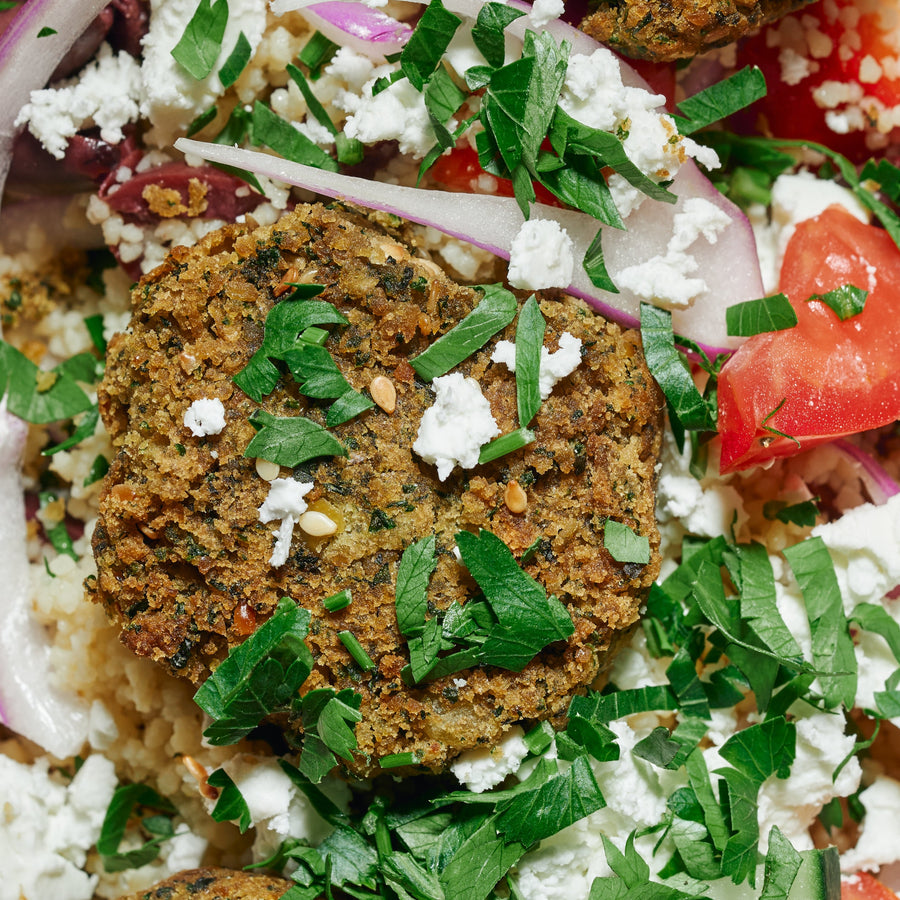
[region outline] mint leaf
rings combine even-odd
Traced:
[[[786,295],[780,293],[759,299],[734,304],[726,309],[726,321],[727,333],[731,336],[752,336],[757,334],[777,331],[796,326],[798,318]]]
[[[223,65],[218,74],[221,84],[226,88],[231,86],[238,78],[250,60],[252,53],[252,48],[245,34],[241,31],[237,39],[235,46]]]
[[[210,74],[220,53],[229,14],[228,0],[200,0],[193,16],[186,27],[182,36],[171,52],[176,61],[197,80],[202,80]]]
[[[486,344],[494,335],[512,322],[518,309],[518,303],[514,295],[499,285],[488,285],[483,288],[484,296],[471,312],[448,332],[440,337],[419,355],[410,360],[410,364],[420,377],[427,381],[444,374]]]
[[[221,745],[234,743],[253,730],[268,714],[291,707],[298,699],[297,692],[312,669],[312,656],[304,642],[310,618],[310,613],[287,598],[281,598],[274,615],[243,643],[231,649],[228,655],[196,692],[194,700],[214,721],[203,733],[212,745]]]
[[[815,301],[820,301],[826,304],[838,317],[842,322],[862,312],[869,292],[851,285],[847,284],[822,294],[813,294],[808,298],[808,302]]]
[[[220,789],[219,797],[211,813],[213,820],[219,822],[236,821],[242,835],[253,824],[250,810],[246,801],[234,782],[224,769],[217,769],[208,776],[207,783]]]
[[[678,108],[685,115],[674,117],[681,133],[688,135],[730,116],[765,96],[767,92],[765,77],[758,67],[745,67],[727,78],[717,82],[678,104]]]
[[[286,466],[295,467],[310,459],[322,456],[347,456],[347,449],[323,427],[301,416],[278,418],[261,409],[251,414],[250,421],[258,430],[246,448],[244,455],[251,458],[258,457]]]
[[[829,553],[821,537],[811,537],[801,543],[785,549],[784,553],[800,586],[805,602],[812,635],[812,648],[813,664],[819,672],[819,679],[825,694],[825,701],[830,709],[842,703],[849,709],[854,705],[857,683],[857,664],[847,620],[844,614],[840,590]]]
[[[650,562],[650,550],[649,539],[645,536],[636,534],[631,528],[623,523],[607,518],[604,525],[604,547],[617,562],[645,565]]]
[[[545,330],[545,321],[535,298],[531,296],[525,303],[519,313],[516,329],[515,340],[516,388],[519,425],[526,428],[537,413],[541,403],[539,378],[540,366]]]

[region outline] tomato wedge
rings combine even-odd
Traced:
[[[870,874],[863,872],[855,874],[852,880],[842,882],[841,889],[841,900],[898,900],[897,895]]]
[[[885,425],[900,417],[900,250],[883,230],[860,222],[840,206],[832,206],[820,215],[800,224],[788,244],[781,272],[780,290],[788,296],[799,320],[794,328],[753,336],[723,365],[718,384],[719,431],[721,436],[721,472],[745,469],[844,435]],[[807,299],[848,284],[870,291],[862,313],[842,321],[825,303]]]

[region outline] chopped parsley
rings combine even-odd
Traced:
[[[175,60],[191,75],[198,80],[204,79],[211,73],[220,53],[229,15],[228,0],[199,0],[198,6],[181,37],[171,52]]]
[[[224,88],[230,87],[239,77],[250,60],[252,53],[252,48],[245,34],[242,30],[238,36],[236,43],[231,53],[224,63],[218,74],[219,79]]]
[[[844,285],[822,294],[812,294],[807,301],[820,301],[830,308],[842,322],[859,314],[863,311],[868,294],[868,291],[856,287],[852,285]]]
[[[160,845],[174,835],[172,817],[176,812],[175,806],[149,786],[141,784],[129,784],[117,787],[106,811],[97,843],[97,849],[106,872],[118,872],[147,865],[158,857]],[[154,814],[141,817],[140,830],[150,836],[137,848],[126,851],[120,850],[128,825],[134,814],[139,808]]]
[[[767,333],[793,327],[798,323],[797,316],[786,295],[780,293],[759,299],[733,304],[726,309],[726,319],[727,333],[731,336],[751,336],[762,333]]]
[[[250,417],[251,424],[258,429],[245,450],[244,455],[253,458],[261,458],[275,463],[293,468],[313,458],[324,456],[348,456],[347,450],[341,442],[322,426],[302,416],[277,417],[259,408]]]
[[[648,537],[636,534],[628,525],[611,519],[607,519],[604,526],[604,547],[616,561],[624,563],[633,563],[643,565],[649,564],[650,559],[650,547]]]

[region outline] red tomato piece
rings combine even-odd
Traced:
[[[824,144],[859,161],[886,147],[894,124],[893,108],[900,104],[900,62],[895,42],[900,11],[898,0],[886,0],[879,4],[861,4],[856,0],[828,0],[807,7],[767,27],[740,46],[738,65],[758,64],[766,77],[769,94],[740,117],[741,127],[781,137],[809,140]]]
[[[480,165],[477,152],[466,143],[456,147],[447,154],[440,156],[429,171],[431,177],[448,191],[479,194],[492,194],[509,197],[513,196],[512,182],[508,179],[500,178],[485,172]],[[540,184],[534,184],[537,202],[560,207],[560,202]]]
[[[799,320],[794,328],[753,336],[723,365],[718,384],[719,430],[722,444],[721,471],[726,472],[744,469],[847,434],[885,425],[900,417],[900,251],[884,230],[860,222],[839,206],[832,206],[819,216],[799,224],[788,245],[781,271],[780,290],[788,296]],[[821,301],[807,302],[807,298],[849,284],[870,291],[862,313],[843,321]],[[792,436],[793,441],[774,432]]]
[[[841,900],[898,900],[897,895],[870,874],[863,872],[855,874],[853,881],[842,881],[841,892]]]

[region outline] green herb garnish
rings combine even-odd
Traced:
[[[105,872],[118,872],[143,866],[155,860],[159,854],[159,846],[174,834],[171,818],[177,811],[170,801],[162,796],[149,786],[141,784],[129,784],[116,788],[104,818],[97,844],[97,850],[101,857]],[[142,818],[142,826],[146,832],[154,835],[138,848],[128,851],[119,851],[129,821],[136,810],[141,807],[155,810],[158,814]]]
[[[57,29],[47,26],[43,26],[39,31],[37,35],[38,38],[42,38],[54,35],[58,33]]]
[[[286,159],[298,163],[334,172],[338,171],[339,165],[332,157],[289,122],[281,117],[257,99],[253,107],[251,131],[254,144],[267,146]]]
[[[536,440],[536,434],[529,429],[521,427],[494,439],[482,447],[479,456],[479,464],[485,464],[523,448]]]
[[[236,821],[242,835],[253,824],[250,811],[246,801],[233,780],[224,769],[217,769],[208,776],[207,783],[212,786],[220,789],[219,797],[211,813],[213,820],[219,822]]]
[[[252,48],[245,34],[242,30],[238,36],[235,46],[219,71],[218,76],[223,87],[227,88],[234,84],[249,62],[252,55]]]
[[[352,601],[351,589],[344,589],[323,599],[322,604],[325,610],[329,612],[335,612],[343,609],[350,605]]]
[[[320,425],[301,416],[277,417],[259,408],[251,415],[250,421],[258,430],[246,448],[244,455],[253,458],[260,458],[286,466],[295,467],[311,459],[322,456],[347,456],[347,450],[333,435]]]
[[[843,321],[860,314],[863,310],[869,292],[848,284],[822,294],[812,294],[807,301],[820,301],[825,304]]]
[[[229,15],[228,0],[200,0],[193,16],[186,27],[182,36],[171,52],[176,61],[196,79],[201,81],[211,73],[220,52]]]
[[[604,526],[604,547],[616,561],[624,563],[633,563],[643,565],[649,564],[650,559],[650,550],[649,539],[645,536],[636,534],[629,526],[612,519],[607,519]]]
[[[796,326],[798,318],[786,295],[780,293],[759,299],[734,304],[726,309],[726,323],[728,336],[752,336],[757,334],[777,331]]]
[[[353,659],[360,668],[365,672],[375,669],[376,665],[359,641],[350,631],[345,630],[338,632],[338,637]]]
[[[519,423],[521,428],[527,428],[540,407],[540,367],[545,329],[545,321],[535,298],[530,297],[519,312],[515,338],[516,391]]]
[[[765,78],[759,67],[745,67],[732,75],[706,88],[689,98],[678,103],[678,108],[684,115],[674,117],[681,133],[688,135],[728,117],[765,96],[767,92]]]
[[[311,78],[315,80],[320,76],[322,67],[328,63],[340,47],[322,34],[316,30],[309,39],[298,55],[298,60],[309,69]]]
[[[440,337],[419,355],[410,360],[410,364],[420,377],[428,382],[444,374],[482,347],[497,333],[512,322],[518,309],[518,304],[514,295],[497,284],[483,287],[484,296],[471,312],[448,332]]]

